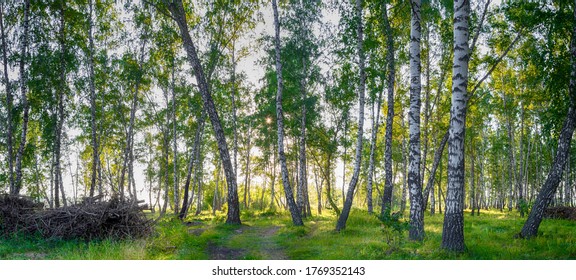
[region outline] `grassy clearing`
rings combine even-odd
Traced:
[[[336,217],[331,214],[306,219],[304,227],[292,227],[289,215],[264,212],[245,212],[242,216],[244,224],[240,226],[223,225],[224,216],[205,215],[194,217],[186,224],[169,218],[160,222],[154,235],[145,239],[117,241],[104,240],[87,242],[79,241],[43,240],[37,237],[14,236],[0,239],[0,259],[181,259],[331,259],[576,259],[576,222],[563,220],[544,220],[540,228],[540,236],[531,240],[513,239],[514,235],[520,230],[524,220],[519,218],[517,213],[483,212],[480,217],[471,217],[469,212],[465,213],[465,238],[468,251],[462,254],[452,254],[440,249],[443,215],[425,215],[426,239],[421,242],[407,241],[407,231],[400,234],[383,225],[376,217],[355,209],[351,214],[346,229],[339,233],[334,231]]]

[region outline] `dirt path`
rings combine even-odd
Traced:
[[[266,228],[261,228],[260,230],[261,236],[260,247],[259,247],[261,255],[263,256],[263,259],[270,260],[287,260],[289,259],[285,252],[281,247],[281,246],[274,241],[274,237],[280,228],[279,226],[273,226]]]
[[[287,260],[288,257],[282,248],[274,239],[274,237],[280,228],[279,226],[270,226],[262,227],[258,226],[250,227],[246,226],[235,230],[233,234],[229,236],[220,244],[209,243],[207,251],[210,259],[217,260],[231,260],[251,258],[260,258],[266,260]],[[244,247],[240,248],[233,248],[229,245],[234,238],[237,244],[239,239],[241,244],[245,241],[246,243]]]

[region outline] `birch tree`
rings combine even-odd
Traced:
[[[411,21],[410,44],[410,98],[409,123],[409,153],[408,182],[410,197],[410,223],[409,238],[413,240],[422,240],[424,236],[423,206],[422,189],[422,184],[420,174],[420,104],[421,80],[420,75],[421,71],[420,52],[421,28],[421,15],[420,11],[421,5],[421,0],[411,0]]]
[[[286,156],[284,150],[284,118],[282,108],[283,79],[282,74],[282,65],[280,57],[280,27],[277,3],[277,0],[272,0],[272,5],[273,9],[275,34],[274,40],[276,69],[277,75],[277,91],[276,104],[277,124],[278,146],[278,157],[281,169],[281,174],[286,200],[292,219],[293,224],[297,226],[302,226],[303,224],[300,213],[294,199],[292,188],[289,181],[289,176],[286,161]]]
[[[356,11],[355,9],[357,25],[357,50],[359,61],[359,82],[357,90],[358,90],[359,101],[358,118],[358,128],[355,161],[354,171],[348,187],[344,204],[342,211],[339,216],[336,227],[336,232],[345,229],[347,220],[351,209],[356,186],[358,182],[362,157],[363,141],[364,111],[366,79],[365,66],[365,58],[363,44],[364,43],[363,36],[363,31],[362,0],[356,0]]]
[[[228,186],[228,210],[226,223],[231,224],[241,224],[240,218],[236,176],[231,161],[228,147],[220,119],[206,80],[203,68],[198,57],[197,51],[190,35],[188,25],[184,8],[181,0],[173,0],[175,1],[164,0],[167,4],[173,19],[178,25],[188,60],[194,71],[199,90],[201,94],[205,109],[211,121],[218,147],[219,152],[223,165],[226,179]]]
[[[28,58],[28,48],[29,28],[30,0],[24,0],[23,5],[24,14],[23,21],[23,30],[21,36],[20,55],[19,66],[21,99],[23,110],[21,134],[20,141],[15,160],[16,162],[16,177],[14,185],[10,192],[11,194],[15,195],[19,194],[22,187],[22,178],[23,174],[22,169],[22,163],[26,142],[29,119],[30,106],[28,100],[28,91],[27,86],[28,83],[26,70],[26,66]]]
[[[382,198],[382,204],[381,215],[383,216],[390,212],[391,208],[393,187],[392,176],[392,135],[394,112],[394,97],[395,73],[395,59],[394,55],[395,51],[392,30],[388,16],[387,5],[383,4],[382,14],[383,12],[383,20],[387,41],[387,61],[388,65],[387,86],[387,112],[385,134],[385,181],[384,190]],[[403,192],[403,200],[405,197],[405,192]],[[404,175],[404,180],[406,179]]]
[[[442,237],[442,248],[452,251],[460,252],[465,250],[464,237],[464,223],[463,219],[464,197],[464,147],[466,114],[468,98],[467,92],[468,78],[469,46],[468,47],[469,31],[469,21],[470,5],[469,0],[454,0],[454,50],[453,61],[452,92],[450,116],[450,123],[448,145],[448,184],[446,198],[446,204]]]

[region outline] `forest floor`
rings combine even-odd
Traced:
[[[365,211],[353,210],[348,221],[346,229],[338,233],[334,231],[336,216],[324,210],[324,214],[306,218],[304,227],[293,227],[288,213],[242,211],[243,225],[225,225],[225,214],[192,216],[184,223],[170,216],[159,222],[153,235],[143,239],[116,241],[112,240],[84,241],[43,240],[37,237],[14,236],[0,238],[0,259],[206,259],[267,259],[271,260],[296,259],[358,259],[362,260],[385,259],[576,259],[576,221],[545,219],[540,226],[539,236],[531,240],[515,239],[514,235],[519,232],[525,219],[520,218],[517,212],[483,211],[481,215],[472,217],[469,212],[465,212],[465,239],[467,250],[461,254],[453,254],[440,249],[443,215],[425,215],[425,226],[426,238],[420,242],[408,241],[406,229],[397,231]]]

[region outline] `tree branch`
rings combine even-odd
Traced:
[[[470,50],[470,54],[473,54],[474,50],[475,50],[476,44],[482,28],[489,5],[491,2],[491,0],[487,0],[484,7],[483,12],[481,17],[480,22],[473,38],[472,45],[471,43]]]
[[[469,92],[468,97],[469,98],[471,97],[480,86],[495,69],[503,59],[509,52],[518,41],[519,41],[523,34],[522,31],[519,31],[516,36],[515,38],[506,49],[498,58],[492,65],[491,67],[478,82],[474,85],[473,89]]]

